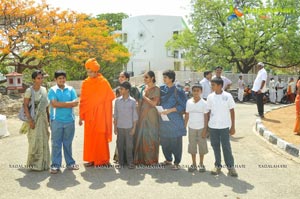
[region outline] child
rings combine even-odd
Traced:
[[[50,173],[55,174],[60,170],[62,157],[62,146],[63,146],[65,161],[66,159],[67,168],[71,170],[78,170],[79,168],[72,156],[72,142],[74,137],[75,129],[75,117],[73,108],[78,105],[77,96],[76,92],[73,87],[69,86],[65,84],[66,80],[66,73],[63,71],[56,71],[54,75],[56,81],[56,85],[50,88],[48,95],[51,105],[50,109],[51,129],[52,153],[51,157],[52,161]]]
[[[234,160],[231,149],[230,140],[230,135],[235,135],[235,113],[234,111],[235,103],[231,94],[227,92],[222,90],[223,84],[223,80],[217,77],[212,79],[211,84],[214,92],[209,95],[207,101],[209,112],[209,116],[208,129],[210,137],[211,145],[214,151],[215,159],[215,168],[210,173],[214,175],[218,175],[221,171],[222,166],[221,163],[221,158],[220,145],[222,145],[222,149],[227,169],[228,168],[230,176],[237,177],[237,173],[234,167]]]
[[[189,99],[186,104],[185,127],[187,126],[187,122],[189,127],[188,134],[189,142],[188,149],[188,153],[190,153],[192,157],[192,161],[193,163],[188,169],[189,172],[193,172],[197,170],[196,161],[197,147],[198,145],[200,159],[199,172],[205,172],[205,167],[203,163],[204,155],[208,153],[207,143],[206,138],[207,134],[208,112],[207,105],[205,100],[201,99],[202,89],[202,85],[193,85],[192,88],[192,94],[193,98]]]
[[[125,162],[124,158],[124,154],[126,154],[126,161],[129,169],[134,169],[133,158],[133,138],[135,131],[136,125],[138,118],[136,107],[136,100],[129,96],[131,85],[129,82],[125,81],[120,86],[120,97],[116,99],[115,103],[114,112],[114,132],[117,136],[117,146],[119,157],[119,166],[123,166]]]

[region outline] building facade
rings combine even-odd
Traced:
[[[184,61],[184,51],[179,49],[171,51],[165,47],[167,41],[171,39],[174,34],[178,34],[182,31],[187,28],[187,26],[182,17],[174,16],[144,15],[146,16],[137,16],[128,18],[122,20],[122,41],[124,46],[126,46],[131,54],[130,60],[126,66],[125,70],[132,72],[135,75],[139,75],[148,70],[164,70],[168,69],[179,70],[185,70]]]

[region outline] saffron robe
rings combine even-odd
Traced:
[[[112,139],[112,102],[115,97],[114,93],[108,81],[100,74],[95,78],[91,78],[89,77],[83,81],[81,89],[80,103],[79,110],[80,117],[84,122],[84,141],[83,160],[88,162],[92,162],[96,165],[108,164],[110,159],[109,147],[109,143]]]
[[[295,102],[296,112],[296,119],[294,129],[294,133],[298,133],[296,134],[300,135],[300,80],[298,80],[297,85],[297,94]]]

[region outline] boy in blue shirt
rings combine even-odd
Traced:
[[[51,161],[52,161],[50,173],[55,174],[60,170],[62,159],[62,145],[64,150],[64,155],[68,170],[78,170],[79,168],[72,156],[72,142],[74,137],[75,129],[75,117],[73,107],[76,107],[78,104],[76,90],[75,92],[74,88],[65,84],[66,80],[66,73],[63,71],[56,71],[54,75],[55,77],[56,85],[50,88],[48,95],[48,98],[50,102],[50,112],[51,140],[52,148]]]

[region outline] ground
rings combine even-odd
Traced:
[[[295,145],[296,146],[300,146],[300,136],[296,135],[293,134],[294,125],[295,121],[296,114],[295,109],[295,105],[290,105],[292,106],[285,107],[278,109],[272,111],[265,114],[265,118],[261,121],[267,129],[271,131],[276,135],[286,141]]]
[[[0,189],[0,198],[53,198],[57,197],[62,198],[133,198],[203,198],[218,199],[222,198],[237,199],[266,199],[273,198],[298,199],[300,194],[299,184],[300,178],[299,168],[300,164],[300,159],[294,157],[275,147],[253,131],[256,119],[256,105],[252,103],[245,103],[236,105],[236,135],[231,137],[232,150],[239,177],[235,178],[229,177],[225,168],[219,176],[212,176],[209,172],[201,173],[188,173],[187,168],[191,163],[191,158],[187,151],[188,141],[187,137],[183,137],[183,155],[181,164],[182,168],[178,171],[173,171],[168,168],[140,168],[133,170],[111,168],[107,169],[95,168],[84,168],[82,159],[83,147],[83,127],[76,125],[76,133],[73,144],[73,155],[80,167],[79,171],[70,171],[63,168],[61,173],[52,176],[48,171],[40,172],[32,172],[24,168],[27,156],[27,149],[28,145],[26,135],[19,135],[18,131],[22,123],[15,118],[9,118],[8,123],[11,136],[0,140],[0,174],[1,178]],[[213,169],[214,159],[213,151],[208,142],[209,152],[205,157],[205,165],[208,170]],[[110,145],[111,158],[115,148],[116,138],[114,135]],[[265,105],[266,111],[279,105]],[[160,161],[164,160],[163,155],[160,149]]]

